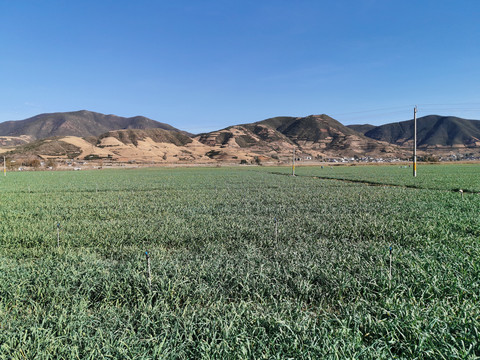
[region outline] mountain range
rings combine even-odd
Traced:
[[[368,124],[346,126],[325,114],[302,117],[276,117],[256,122],[230,126],[220,130],[194,135],[163,123],[141,116],[127,118],[82,110],[74,112],[42,114],[23,120],[0,123],[0,151],[13,157],[70,158],[162,163],[228,161],[232,162],[285,161],[291,158],[292,149],[296,147],[298,156],[303,159],[322,160],[339,157],[409,158],[413,142],[413,120],[376,126]],[[428,152],[469,151],[480,152],[480,121],[448,116],[430,115],[417,119],[417,144],[420,151]]]
[[[451,116],[430,115],[417,119],[417,145],[419,148],[444,147],[472,147],[480,146],[480,120],[469,120]],[[379,140],[402,146],[406,145],[411,146],[413,143],[414,127],[413,120],[405,121],[378,126],[366,125],[351,125],[349,127],[364,134],[364,135],[373,139]]]
[[[141,116],[127,118],[114,115],[108,115],[84,110],[73,112],[65,112],[41,114],[24,120],[16,121],[7,121],[0,124],[0,136],[16,136],[27,135],[34,140],[58,136],[77,136],[81,137],[94,136],[98,136],[104,133],[112,130],[127,129],[139,129],[158,128],[166,130],[171,130],[180,131],[172,126]]]

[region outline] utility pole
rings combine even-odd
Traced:
[[[415,105],[414,110],[414,137],[413,160],[413,176],[416,177],[417,175],[417,159],[416,155],[417,141],[417,121],[416,116],[417,112],[417,108]]]
[[[292,176],[295,176],[295,146],[293,149],[292,167]]]
[[[6,176],[6,158],[4,155],[3,160],[4,160],[3,163],[4,176]]]

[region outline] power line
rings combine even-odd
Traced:
[[[461,103],[431,103],[419,104],[422,106],[444,106],[449,105],[447,106],[468,105],[480,105],[480,102],[465,102]]]
[[[480,110],[480,102],[464,102],[462,103],[421,103],[417,105],[417,109],[420,108],[424,108],[434,106],[441,106],[439,107],[449,106],[448,110],[470,110],[475,111]],[[377,108],[373,109],[362,110],[349,112],[339,113],[335,113],[336,116],[351,115],[373,113],[380,111],[384,111],[385,114],[395,113],[399,113],[402,109],[406,111],[411,108],[411,104],[406,105],[402,105],[390,107]],[[464,106],[468,106],[468,108],[464,108]]]
[[[409,109],[411,109],[411,105],[388,107],[340,113],[332,113],[332,116],[338,119],[344,117],[351,119],[356,117],[356,120],[371,118],[373,117],[377,119],[381,117],[404,114],[405,115],[409,113]],[[480,112],[480,102],[463,102],[461,103],[421,103],[417,105],[417,112],[425,114],[425,113],[456,112],[462,113],[467,112]],[[455,114],[451,115],[455,117]]]
[[[366,113],[370,113],[380,111],[396,110],[400,111],[400,109],[407,109],[412,106],[410,105],[406,105],[402,106],[390,107],[384,108],[380,108],[367,110],[351,112],[341,113],[337,113],[336,116],[349,115],[361,114]]]

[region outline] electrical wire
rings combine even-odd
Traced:
[[[404,115],[409,114],[415,105],[404,105],[400,106],[388,107],[341,113],[332,113],[332,116],[338,119],[343,117],[352,120],[357,120],[373,118],[377,119],[384,117],[403,114]],[[448,112],[471,113],[480,112],[480,102],[465,102],[461,103],[421,103],[417,104],[417,114],[439,114],[443,112]]]

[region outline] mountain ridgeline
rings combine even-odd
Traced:
[[[114,115],[107,115],[83,110],[74,112],[43,114],[23,120],[0,123],[0,152],[17,156],[24,155],[46,158],[53,156],[84,159],[105,158],[123,161],[139,161],[178,162],[185,161],[189,162],[275,160],[287,160],[291,158],[292,149],[296,148],[300,157],[320,160],[335,157],[386,157],[408,158],[413,141],[413,120],[377,126],[367,124],[346,126],[325,114],[302,117],[275,117],[256,122],[230,126],[220,130],[194,135],[163,123],[141,116],[127,118]],[[417,119],[417,146],[425,151],[449,151],[463,148],[480,153],[480,121],[448,116],[430,115]]]
[[[287,155],[294,147],[313,158],[321,158],[341,153],[345,156],[396,152],[391,145],[367,137],[345,126],[327,115],[312,115],[305,117],[276,117],[253,123],[231,126],[221,130],[199,135],[198,140],[203,143],[211,146],[218,145],[225,147],[235,147],[247,149],[266,156],[272,156],[276,154]]]
[[[417,144],[419,148],[440,147],[475,147],[480,146],[480,120],[470,120],[449,116],[430,115],[417,119]],[[413,145],[414,125],[413,120],[400,122],[387,124],[375,127],[371,127],[371,125],[361,125],[364,131],[364,135],[373,139],[387,142],[401,146]],[[359,131],[360,129],[358,125],[352,125],[351,128]]]
[[[0,136],[15,136],[28,135],[34,140],[58,136],[76,136],[80,137],[97,136],[109,131],[124,129],[139,129],[158,128],[166,130],[180,131],[172,126],[141,116],[127,118],[114,115],[108,115],[84,110],[73,112],[65,112],[41,114],[24,120],[14,121],[9,121],[0,123]]]

